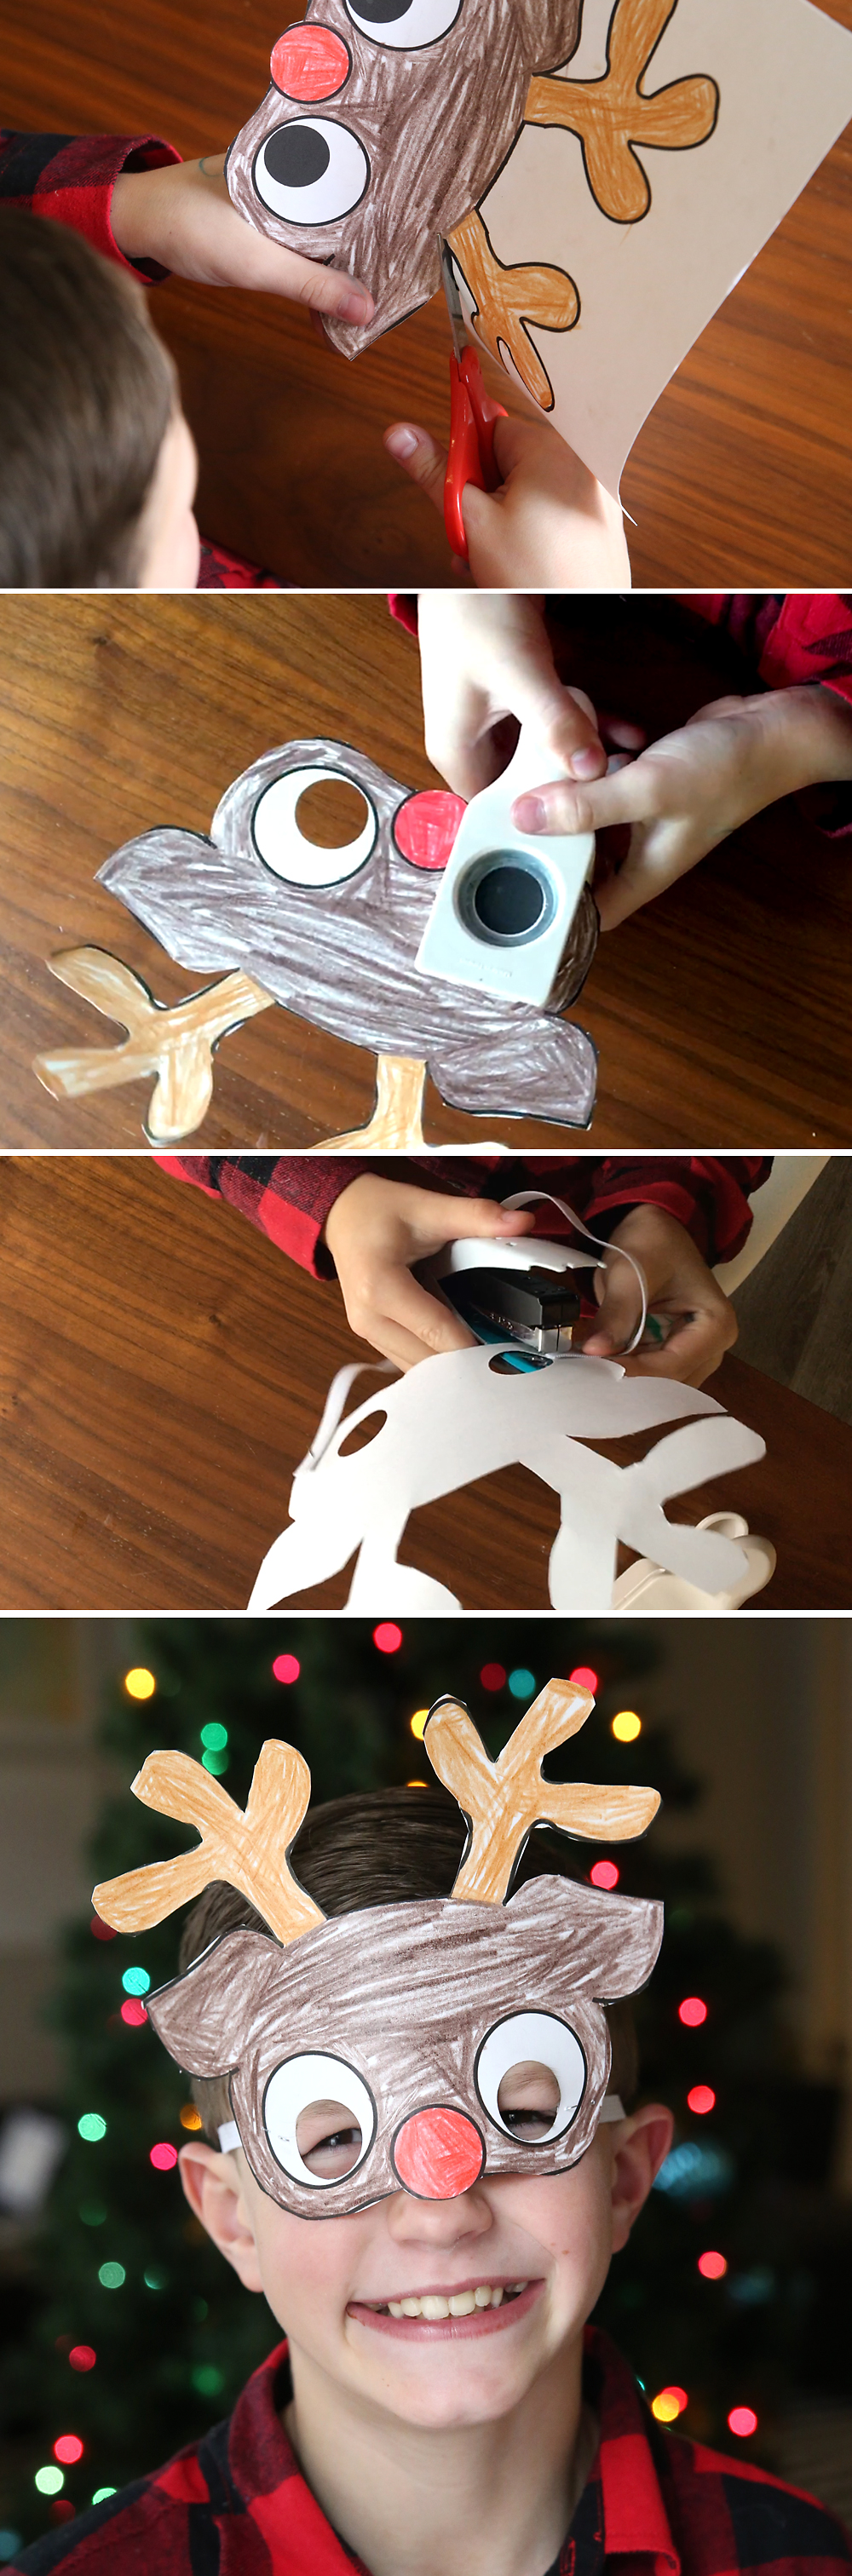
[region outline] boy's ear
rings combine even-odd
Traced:
[[[626,2245],[634,2223],[647,2199],[659,2170],[670,2150],[674,2131],[674,2115],[664,2104],[652,2103],[643,2107],[610,2132],[612,2140],[612,2249],[619,2252]]]
[[[192,2140],[181,2148],[178,2159],[183,2190],[193,2213],[248,2290],[262,2292],[262,2287],[255,2237],[235,2150],[223,2155],[201,2141]]]

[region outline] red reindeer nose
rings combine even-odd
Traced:
[[[351,58],[346,44],[334,31],[315,22],[289,27],[273,47],[270,66],[273,82],[287,96],[299,102],[314,102],[331,96],[346,83],[351,67]]]
[[[394,2140],[393,2159],[398,2178],[412,2195],[428,2199],[447,2200],[460,2195],[477,2181],[484,2165],[484,2145],[478,2129],[468,2117],[447,2106],[431,2106],[406,2119]]]

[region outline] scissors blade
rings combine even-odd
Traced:
[[[459,365],[468,343],[461,298],[451,251],[445,238],[439,234],[437,238],[443,287],[449,319],[455,357]]]

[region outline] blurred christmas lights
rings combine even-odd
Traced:
[[[128,1695],[135,1700],[143,1701],[149,1699],[154,1693],[156,1689],[155,1675],[146,1667],[133,1667],[124,1676],[124,1687]]]
[[[709,2250],[700,2255],[697,2260],[697,2267],[702,2277],[711,2280],[717,2280],[723,2278],[727,2272],[728,2267],[726,2259],[720,2252]]]
[[[114,1928],[106,1924],[99,1917],[95,1916],[91,1920],[90,1929],[93,1936],[100,1941],[112,1940],[117,1936]]]
[[[35,2486],[40,2493],[47,2495],[56,2495],[64,2487],[64,2475],[61,2469],[52,2464],[47,2464],[36,2471],[34,2479]]]
[[[99,2268],[98,2278],[102,2286],[109,2290],[118,2289],[123,2285],[126,2278],[125,2268],[116,2261],[108,2261]]]
[[[272,1672],[275,1679],[283,1685],[293,1684],[299,1679],[301,1669],[299,1661],[293,1654],[282,1653],[274,1658],[272,1665]]]
[[[688,2405],[688,2394],[681,2386],[673,2385],[665,2388],[654,2397],[651,2403],[651,2411],[656,2419],[665,2424],[675,2421]]]
[[[100,2141],[106,2133],[107,2124],[103,2116],[97,2113],[85,2113],[78,2121],[77,2126],[80,2137],[85,2141],[91,2143]]]
[[[96,2505],[110,2498],[115,2495],[117,2491],[114,2486],[101,2486],[93,2493],[92,2500],[92,2504]]]
[[[120,2018],[128,2027],[140,2027],[147,2022],[148,2017],[146,2009],[140,1998],[131,1996],[122,2005],[120,2009]]]
[[[178,2159],[178,2151],[170,2142],[157,2142],[149,2152],[149,2161],[154,2168],[159,2171],[170,2171],[176,2166]]]
[[[140,1966],[131,1966],[122,1974],[122,1986],[126,1994],[137,1997],[144,1996],[150,1988],[151,1982],[150,1976],[146,1970]]]
[[[201,2130],[203,2125],[199,2111],[193,2102],[188,2102],[182,2105],[179,2116],[181,2125],[186,2131],[197,2132]]]
[[[687,2106],[694,2115],[705,2115],[713,2111],[716,2104],[716,2094],[710,2086],[700,2084],[691,2088],[687,2095]]]
[[[395,1623],[385,1621],[378,1624],[373,1631],[373,1641],[378,1650],[385,1654],[395,1653],[401,1646],[403,1641],[403,1632]]]
[[[536,1688],[536,1682],[534,1674],[527,1668],[519,1667],[510,1672],[508,1678],[508,1685],[510,1693],[516,1698],[530,1697]]]
[[[200,1731],[200,1740],[205,1749],[214,1752],[222,1751],[228,1744],[228,1730],[222,1723],[210,1721],[204,1724]]]
[[[505,1685],[507,1677],[505,1669],[498,1663],[488,1663],[481,1669],[479,1678],[482,1687],[488,1692],[499,1692]]]
[[[628,1743],[633,1741],[640,1735],[642,1720],[635,1711],[619,1711],[611,1720],[611,1731],[618,1742]]]
[[[707,2019],[707,2004],[698,1996],[690,1996],[682,2000],[678,2008],[678,2018],[683,2025],[689,2028],[700,2027]]]
[[[596,1694],[599,1686],[599,1676],[592,1668],[580,1665],[573,1670],[568,1677],[570,1682],[579,1688]]]
[[[736,2406],[729,2412],[727,2420],[729,2429],[739,2438],[748,2438],[758,2429],[758,2419],[756,2413],[750,2407]]]
[[[613,1889],[618,1885],[620,1873],[616,1865],[610,1860],[602,1859],[594,1864],[590,1872],[590,1882],[595,1887],[609,1890]]]
[[[423,1737],[429,1712],[427,1708],[422,1708],[415,1711],[410,1720],[410,1730],[415,1739],[420,1741]]]
[[[84,2446],[82,2440],[74,2434],[60,2435],[53,2445],[54,2457],[64,2465],[71,2465],[77,2462],[83,2455]]]

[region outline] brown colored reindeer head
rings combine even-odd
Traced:
[[[147,2000],[151,2022],[180,2067],[196,2077],[228,2078],[233,2119],[219,2135],[222,2147],[241,2145],[257,2182],[281,2207],[306,2218],[346,2215],[402,2187],[422,2199],[452,2199],[486,2172],[534,2175],[564,2171],[585,2153],[604,2109],[611,2060],[604,2005],[639,1990],[651,1973],[662,1938],[662,1907],[547,1875],[528,1883],[506,1902],[513,1869],[533,1825],[545,1821],[578,1838],[630,1839],[647,1829],[660,1803],[652,1789],[544,1783],[541,1758],[580,1729],[594,1704],[588,1693],[557,1679],[542,1690],[493,1764],[465,1707],[449,1697],[434,1704],[424,1739],[433,1767],[469,1821],[468,1843],[451,1897],[385,1905],[324,1920],[289,1867],[289,1852],[308,1804],[308,1768],[290,1746],[263,1746],[244,1814],[200,1765],[181,1754],[151,1754],[133,1787],[146,1802],[199,1827],[198,1849],[98,1887],[93,1901],[102,1918],[121,1931],[148,1927],[217,1878],[241,1890],[270,1925],[269,1935],[244,1927],[217,1938],[187,1972]],[[518,2114],[512,2103],[512,2072],[532,2065],[547,2078],[547,2111]]]

